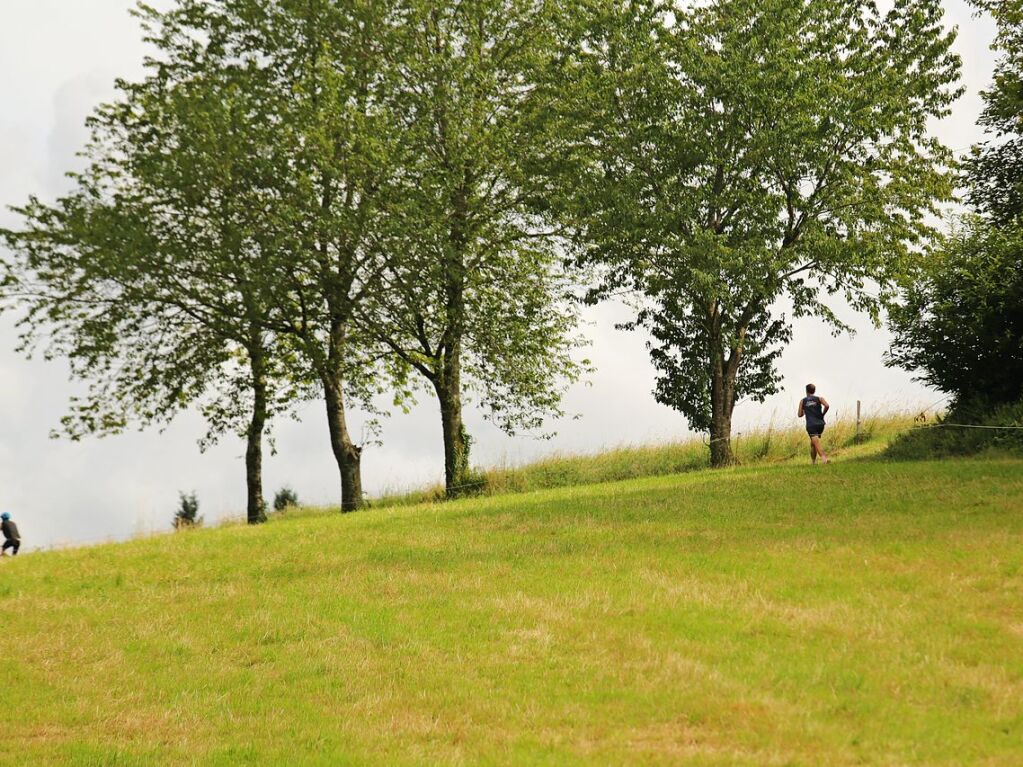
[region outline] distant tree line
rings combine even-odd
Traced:
[[[424,392],[437,399],[447,492],[454,496],[473,483],[464,408],[471,399],[504,431],[534,430],[562,414],[562,394],[589,366],[579,355],[579,295],[592,303],[627,292],[638,306],[632,326],[650,329],[657,397],[710,435],[713,465],[731,463],[731,414],[741,397],[761,400],[777,389],[776,359],[791,334],[790,316],[818,316],[838,331],[846,327],[824,301],[835,293],[878,320],[933,235],[927,216],[953,195],[952,154],[928,134],[928,121],[946,114],[956,95],[959,66],[938,0],[905,0],[886,12],[866,0],[717,0],[685,9],[658,0],[470,0],[453,4],[414,0],[179,0],[166,11],[140,3],[137,12],[153,51],[141,81],[118,81],[118,97],[92,114],[85,169],[72,175],[72,190],[53,203],[33,198],[17,209],[23,225],[2,233],[11,253],[4,266],[5,307],[19,311],[22,348],[64,358],[87,387],[61,422],[72,439],[167,423],[183,409],[198,408],[208,420],[207,443],[231,432],[246,440],[247,520],[263,520],[262,454],[271,421],[314,397],[323,403],[345,511],[362,505],[361,449],[348,420],[353,408],[374,417],[386,397],[400,410]]]

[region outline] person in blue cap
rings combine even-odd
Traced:
[[[20,548],[20,535],[17,526],[9,513],[5,512],[0,515],[0,530],[5,538],[0,554],[6,556],[8,548],[12,548],[12,555],[17,555]]]
[[[806,396],[799,402],[798,417],[806,419],[806,428],[810,441],[810,458],[815,465],[819,456],[826,465],[829,460],[822,448],[821,441],[825,426],[824,416],[829,411],[829,405],[825,399],[815,394],[816,388],[812,383],[806,385]]]

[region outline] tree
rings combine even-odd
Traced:
[[[953,408],[976,399],[990,405],[1012,404],[1023,399],[1023,229],[1017,226],[998,228],[975,216],[929,257],[924,275],[906,290],[904,301],[889,312],[894,339],[886,363],[919,373],[919,380],[954,397]]]
[[[259,262],[260,282],[267,287],[267,329],[294,353],[289,361],[291,376],[301,383],[315,382],[324,394],[330,443],[340,474],[343,510],[352,510],[362,505],[361,450],[347,427],[347,407],[350,399],[369,409],[371,398],[385,388],[378,355],[354,327],[354,316],[363,299],[380,285],[379,228],[385,214],[394,166],[390,159],[393,118],[382,107],[382,93],[396,84],[388,69],[386,50],[393,26],[390,3],[336,3],[320,0],[277,2],[270,0],[180,0],[166,12],[143,6],[141,12],[163,57],[160,71],[171,74],[197,57],[211,57],[244,73],[261,112],[247,125],[252,150],[273,172],[259,178],[255,190],[266,202],[251,208],[267,243]]]
[[[396,197],[401,201],[390,218],[389,257],[385,271],[387,289],[379,293],[367,327],[398,359],[423,376],[437,398],[441,417],[447,493],[455,496],[470,480],[470,441],[462,416],[466,391],[477,394],[492,420],[506,431],[538,428],[547,416],[559,414],[563,384],[576,379],[585,364],[572,360],[576,311],[568,300],[568,280],[558,252],[558,230],[536,205],[539,193],[529,166],[548,141],[543,113],[533,101],[537,76],[554,52],[561,19],[557,4],[543,0],[484,0],[463,4],[403,3],[392,53],[404,86],[396,92],[392,112],[398,121],[402,159]]]
[[[965,413],[972,405],[986,411],[995,406],[1016,403],[1023,399],[1023,218],[1023,139],[1018,128],[1023,111],[1023,4],[1020,0],[976,1],[977,8],[991,12],[999,26],[995,46],[1002,52],[980,121],[994,139],[978,145],[966,165],[969,198],[979,214],[967,216],[960,227],[927,259],[922,277],[906,288],[903,302],[891,310],[890,321],[894,339],[886,363],[919,373],[919,379],[953,396],[952,408]]]
[[[175,529],[182,529],[201,526],[203,522],[203,518],[198,515],[199,503],[195,492],[189,493],[179,492],[179,507],[175,514],[173,524]]]
[[[395,27],[393,5],[386,2],[341,4],[320,1],[283,4],[271,14],[273,34],[268,35],[269,46],[258,40],[258,55],[279,61],[281,91],[289,95],[280,121],[287,134],[280,138],[292,156],[290,185],[285,193],[284,220],[292,234],[292,244],[279,261],[281,320],[280,331],[291,335],[308,369],[323,388],[331,447],[341,475],[343,511],[362,507],[361,457],[363,447],[355,442],[347,425],[346,400],[353,399],[366,411],[372,411],[372,397],[387,389],[387,374],[395,369],[374,346],[375,336],[360,329],[356,320],[365,305],[382,288],[384,227],[393,202],[393,177],[398,173],[395,116],[389,109],[390,95],[400,84],[391,65],[391,46]]]
[[[98,109],[90,121],[89,168],[74,177],[76,189],[50,207],[34,199],[20,209],[26,227],[6,235],[17,257],[8,265],[8,297],[27,310],[21,323],[26,348],[42,335],[48,338],[47,355],[68,357],[74,377],[92,382],[86,397],[73,401],[71,413],[63,419],[64,431],[75,439],[87,433],[117,433],[131,424],[165,424],[186,407],[197,402],[210,424],[206,442],[231,429],[246,437],[247,518],[251,524],[265,519],[262,485],[262,443],[267,419],[287,408],[297,391],[286,371],[288,353],[269,330],[273,288],[265,281],[261,263],[274,242],[264,224],[267,182],[277,171],[266,148],[265,94],[253,63],[230,61],[221,54],[215,37],[207,44],[156,37],[152,37],[169,56],[148,62],[149,75],[139,83],[120,82],[121,99]]]
[[[986,104],[979,123],[992,138],[975,147],[971,157],[966,162],[970,202],[996,224],[1003,225],[1018,219],[1023,210],[1023,132],[1019,129],[1023,113],[1023,2],[1019,0],[975,0],[976,7],[991,12],[999,28],[994,47],[1003,53],[996,67],[993,86],[984,94]]]
[[[909,269],[917,246],[932,234],[925,217],[951,195],[950,153],[927,133],[927,121],[945,114],[957,94],[958,59],[950,50],[954,35],[943,28],[940,0],[904,0],[883,14],[868,0],[718,0],[684,9],[662,2],[607,3],[580,23],[581,33],[561,78],[574,98],[564,115],[563,145],[552,167],[566,193],[563,203],[578,232],[581,262],[598,264],[604,274],[593,300],[620,290],[633,291],[643,300],[634,324],[650,329],[659,400],[681,411],[695,428],[710,431],[712,465],[729,464],[732,409],[740,398],[762,399],[778,389],[775,362],[790,334],[789,318],[778,309],[786,303],[794,316],[817,316],[838,330],[846,327],[822,299],[836,293],[875,319]]]
[[[260,60],[273,75],[278,98],[274,113],[275,145],[286,158],[275,187],[278,198],[274,217],[282,233],[278,255],[268,266],[278,287],[276,332],[290,336],[306,375],[317,382],[323,391],[330,443],[340,474],[343,510],[350,511],[362,506],[361,447],[352,437],[346,414],[351,401],[372,412],[372,398],[387,389],[387,375],[395,366],[385,365],[369,334],[360,333],[355,321],[361,307],[381,286],[382,261],[381,230],[392,201],[396,140],[387,95],[400,84],[390,63],[395,11],[392,2],[336,3],[325,0],[274,2],[267,0],[187,0],[174,22],[194,35],[218,24],[231,31],[223,36],[233,56]]]

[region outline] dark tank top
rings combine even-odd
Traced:
[[[804,398],[803,403],[803,407],[807,428],[816,427],[821,427],[825,425],[823,408],[819,397],[812,395]]]

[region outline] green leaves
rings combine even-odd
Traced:
[[[358,505],[358,448],[348,434],[344,412],[352,402],[368,411],[385,391],[405,407],[416,374],[437,393],[444,416],[446,464],[467,471],[469,442],[460,418],[463,392],[475,398],[505,431],[540,428],[549,415],[560,415],[563,389],[587,368],[577,360],[575,283],[583,280],[590,301],[624,290],[641,296],[636,322],[652,331],[658,398],[726,439],[732,408],[739,397],[763,398],[778,386],[775,362],[792,331],[777,305],[845,327],[824,302],[836,293],[876,320],[931,235],[927,216],[951,195],[950,154],[927,134],[927,122],[946,113],[957,92],[958,64],[936,0],[901,0],[885,13],[869,0],[717,0],[680,9],[675,3],[525,0],[330,2],[321,0],[180,0],[166,11],[140,4],[137,12],[156,51],[140,83],[120,82],[121,97],[93,114],[88,169],[76,177],[76,191],[50,207],[32,199],[22,210],[25,228],[6,235],[17,255],[2,281],[26,311],[24,341],[70,359],[74,374],[93,386],[64,421],[71,436],[166,422],[184,407],[199,406],[210,424],[209,439],[230,430],[254,439],[266,420],[319,387],[328,403],[332,443],[346,487],[346,509]]]
[[[958,404],[977,398],[989,403],[1013,403],[1023,398],[1023,231],[1018,227],[995,227],[979,218],[968,218],[963,227],[927,258],[921,277],[906,291],[903,302],[892,309],[890,323],[895,337],[886,362],[919,373],[920,379],[941,391],[954,395]]]
[[[406,361],[434,390],[453,420],[445,429],[449,486],[458,484],[457,472],[467,468],[469,446],[461,424],[462,392],[472,393],[504,431],[539,428],[547,417],[559,414],[563,387],[582,372],[571,353],[580,340],[575,336],[576,310],[568,300],[569,280],[559,255],[559,222],[550,218],[542,178],[532,170],[549,145],[551,124],[538,85],[557,49],[560,9],[553,3],[534,0],[485,0],[464,4],[402,3],[401,24],[391,54],[404,84],[394,94],[402,171],[394,186],[395,205],[386,230],[389,241],[384,277],[387,286],[365,318],[367,326],[398,359]]]
[[[877,319],[895,284],[908,273],[919,246],[931,236],[926,216],[951,195],[950,154],[926,133],[928,119],[944,115],[957,94],[958,60],[950,50],[952,36],[943,29],[938,0],[906,0],[884,14],[871,3],[824,0],[719,0],[683,10],[657,2],[601,5],[590,28],[580,24],[580,43],[567,55],[566,74],[559,86],[572,106],[562,116],[567,127],[581,115],[585,130],[570,131],[572,163],[548,165],[563,192],[560,204],[575,226],[580,260],[596,265],[603,277],[595,296],[629,287],[648,299],[638,321],[654,332],[653,358],[661,373],[656,394],[700,428],[709,427],[713,409],[728,417],[738,397],[762,398],[777,385],[773,364],[791,331],[774,307],[785,299],[797,315],[812,315],[842,327],[822,299],[836,292]],[[707,389],[719,375],[720,409]]]
[[[1023,395],[1023,266],[1023,231],[1020,227],[1023,210],[1023,139],[1019,128],[1023,107],[1023,4],[1016,0],[993,2],[977,0],[976,7],[991,12],[999,26],[995,45],[1003,53],[996,68],[994,86],[985,93],[986,104],[980,122],[996,140],[976,146],[966,165],[970,199],[982,217],[967,217],[959,229],[926,259],[918,279],[906,287],[902,303],[891,311],[891,327],[896,337],[888,356],[888,364],[918,372],[922,381],[954,396],[954,406],[961,409],[976,401],[983,406],[1017,402]]]
[[[26,226],[9,237],[19,256],[7,278],[23,292],[25,342],[48,337],[47,353],[70,358],[74,375],[92,386],[63,422],[68,435],[118,431],[133,423],[164,425],[183,408],[198,406],[211,426],[205,443],[230,430],[254,439],[266,419],[320,387],[327,401],[333,448],[346,483],[346,509],[359,505],[357,448],[347,431],[344,409],[352,402],[375,414],[374,399],[391,389],[399,407],[408,402],[410,370],[417,370],[446,392],[460,419],[462,373],[504,429],[533,428],[558,407],[562,384],[579,373],[571,354],[575,316],[556,245],[556,223],[544,217],[529,166],[545,141],[544,111],[532,102],[539,73],[550,61],[560,17],[555,4],[528,0],[497,0],[443,7],[419,2],[332,3],[321,0],[181,0],[164,11],[141,3],[136,12],[156,50],[143,81],[120,83],[120,97],[92,115],[88,165],[73,194],[49,207],[32,200],[23,210]]]
[[[47,355],[67,357],[73,377],[87,383],[86,394],[74,399],[61,423],[64,433],[75,440],[92,433],[116,433],[133,425],[163,427],[185,408],[198,408],[209,424],[203,447],[229,431],[247,438],[248,520],[262,519],[261,455],[265,424],[306,394],[306,380],[292,374],[287,339],[274,331],[277,289],[269,265],[282,239],[269,212],[278,196],[279,156],[275,151],[276,88],[270,73],[230,49],[223,32],[229,19],[219,5],[185,2],[163,14],[143,6],[139,11],[159,52],[140,83],[121,82],[118,101],[99,107],[89,121],[91,140],[85,153],[89,163],[70,194],[50,207],[33,200],[22,209],[24,229],[6,234],[16,257],[7,265],[12,302],[28,311],[20,325],[25,345],[44,338]]]
[[[1000,225],[1010,224],[1023,214],[1023,133],[1020,128],[1023,117],[1023,3],[1018,0],[1004,0],[1000,2],[977,0],[975,6],[991,13],[999,26],[995,46],[1002,54],[996,66],[994,83],[984,94],[986,104],[980,120],[992,139],[977,145],[966,163],[970,202],[981,212]]]

